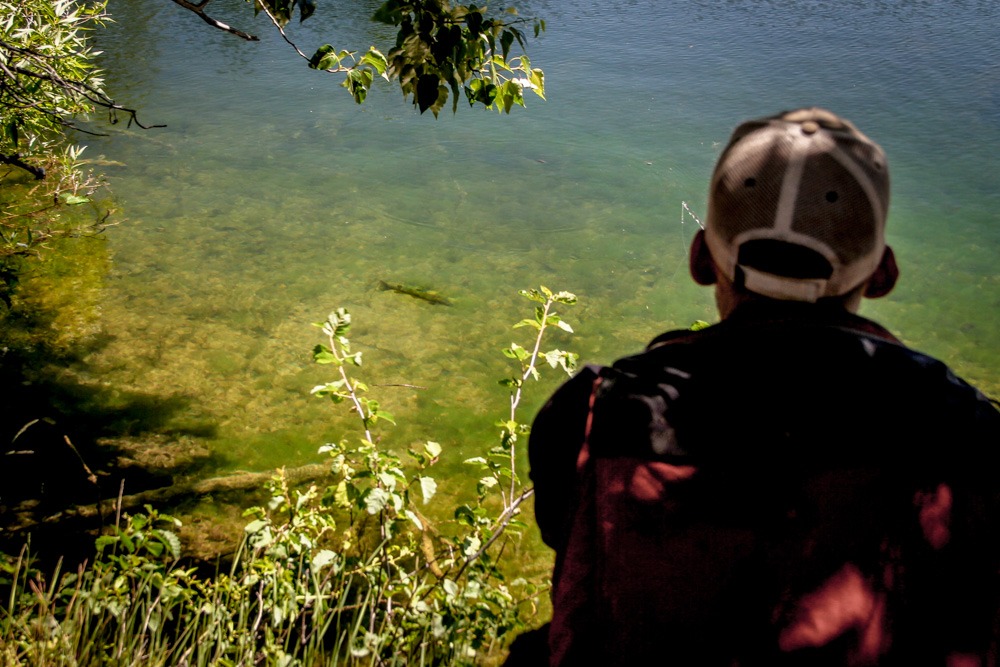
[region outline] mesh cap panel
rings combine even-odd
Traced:
[[[849,123],[826,110],[812,107],[745,123],[737,128],[717,164],[710,187],[705,237],[714,260],[732,281],[738,266],[742,271],[747,289],[775,298],[808,301],[845,294],[865,281],[877,267],[885,247],[884,230],[889,194],[888,172],[883,150]],[[771,272],[782,262],[769,262],[769,272],[752,265],[738,265],[739,247],[748,241],[763,239],[801,246],[822,255],[834,269],[828,278],[803,279]]]

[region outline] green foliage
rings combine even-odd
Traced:
[[[80,117],[86,117],[100,107],[107,109],[114,123],[120,111],[134,119],[134,112],[115,104],[103,91],[103,73],[92,63],[97,54],[88,46],[88,32],[106,20],[105,1],[83,2],[68,0],[0,0],[0,163],[14,166],[0,176],[0,299],[9,306],[11,296],[22,271],[22,258],[36,256],[49,240],[100,230],[108,212],[95,207],[89,220],[80,220],[79,211],[67,215],[62,209],[93,203],[93,194],[103,183],[100,177],[83,169],[82,148],[67,143],[64,132]],[[28,177],[39,180],[47,175],[43,183],[29,188]]]
[[[372,46],[362,55],[324,43],[309,56],[292,43],[283,29],[299,7],[300,22],[312,15],[316,8],[313,3],[299,0],[247,0],[254,3],[255,10],[265,12],[292,46],[314,69],[344,74],[343,85],[358,104],[364,102],[376,76],[397,82],[402,92],[422,113],[429,110],[436,116],[450,101],[453,113],[463,93],[470,105],[509,113],[514,106],[525,106],[524,92],[529,90],[544,100],[544,72],[532,66],[525,52],[526,38],[523,26],[531,24],[535,38],[545,29],[545,22],[539,19],[521,19],[513,7],[499,14],[491,14],[486,6],[457,4],[453,6],[446,0],[387,0],[374,12],[373,20],[398,28],[395,45],[386,51]],[[511,52],[516,44],[519,55]]]
[[[526,37],[519,26],[525,22],[516,18],[516,9],[508,9],[507,18],[490,16],[485,5],[479,8],[476,4],[450,6],[449,2],[438,0],[387,0],[375,14],[373,19],[399,28],[395,47],[388,52],[389,75],[398,79],[402,91],[423,112],[430,109],[436,116],[451,96],[453,112],[463,89],[470,106],[478,104],[509,113],[514,104],[524,107],[524,90],[530,90],[544,99],[544,75],[541,69],[532,68],[527,55],[511,56],[511,48],[516,41],[523,53]],[[544,21],[533,21],[536,37],[544,28]]]
[[[111,213],[106,202],[93,195],[101,180],[69,163],[49,170],[49,178],[37,182],[22,172],[0,176],[0,350],[0,369],[20,351],[36,358],[35,370],[69,348],[72,340],[79,341],[91,332],[96,296],[107,270],[108,254],[99,232],[104,228]],[[71,149],[65,155],[69,161],[79,154]]]
[[[530,424],[519,421],[518,411],[525,382],[529,379],[539,380],[540,376],[538,361],[542,359],[553,368],[559,368],[571,375],[577,366],[578,355],[557,349],[542,352],[541,345],[547,328],[553,326],[572,334],[574,329],[554,310],[554,305],[572,305],[576,303],[576,295],[563,291],[556,293],[541,285],[540,289],[520,290],[520,295],[538,304],[535,308],[534,317],[515,323],[514,328],[529,327],[536,333],[531,350],[513,342],[502,351],[505,356],[519,363],[519,371],[516,375],[499,380],[500,384],[510,390],[509,413],[496,424],[500,430],[499,444],[489,450],[487,456],[469,459],[467,463],[478,466],[485,475],[479,482],[478,491],[481,501],[492,491],[499,493],[503,504],[504,515],[513,518],[524,494],[519,494],[521,483],[516,470],[517,454],[516,447],[518,440],[530,434]],[[492,534],[488,529],[484,537],[492,540]]]
[[[254,0],[254,7],[255,13],[265,10],[271,13],[281,26],[285,25],[293,18],[296,6],[299,10],[300,22],[306,20],[316,11],[316,4],[310,0]]]
[[[367,395],[368,387],[350,375],[361,367],[361,354],[350,349],[350,313],[339,308],[318,324],[326,340],[313,349],[314,362],[332,368],[335,379],[312,390],[318,396],[349,407],[359,418],[362,435],[323,445],[319,452],[328,457],[332,477],[327,485],[292,488],[280,469],[268,486],[269,502],[246,510],[245,540],[229,572],[208,580],[181,566],[175,519],[147,507],[145,514],[126,516],[111,534],[98,538],[94,564],[71,573],[55,572],[50,579],[33,569],[25,549],[18,558],[0,557],[0,589],[5,606],[0,610],[0,660],[3,664],[286,665],[343,664],[474,664],[498,657],[507,636],[524,626],[545,586],[544,581],[509,580],[501,558],[514,535],[521,503],[532,494],[520,484],[515,466],[517,439],[529,431],[516,414],[526,380],[539,377],[538,360],[570,373],[577,357],[561,350],[541,352],[543,336],[550,326],[573,331],[552,308],[576,302],[572,294],[541,289],[520,292],[537,304],[534,316],[514,326],[533,329],[534,339],[527,347],[512,343],[504,353],[517,362],[517,374],[501,383],[510,389],[510,409],[501,422],[500,444],[470,462],[480,468],[475,493],[452,509],[453,521],[432,522],[424,514],[427,505],[440,498],[432,471],[444,449],[433,440],[408,449],[404,458],[381,444],[389,418]]]
[[[24,167],[40,178],[44,172],[28,163],[35,160],[45,161],[64,146],[63,133],[75,117],[93,112],[98,105],[106,107],[109,101],[103,90],[103,74],[93,63],[95,53],[88,44],[87,33],[106,19],[106,0],[79,2],[68,0],[0,0],[0,93],[0,161]]]

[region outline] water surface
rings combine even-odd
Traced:
[[[531,311],[515,291],[540,284],[577,293],[581,304],[564,312],[578,334],[553,336],[551,345],[578,350],[586,360],[607,362],[636,350],[660,331],[715,318],[710,291],[690,284],[684,259],[696,224],[682,215],[682,202],[703,214],[707,176],[731,129],[743,119],[804,105],[823,105],[849,118],[887,149],[894,186],[888,233],[904,274],[893,295],[864,308],[909,343],[949,361],[963,376],[1000,395],[1000,285],[995,268],[1000,242],[1000,41],[1000,9],[995,2],[696,2],[528,0],[521,13],[546,17],[550,30],[530,47],[532,60],[547,71],[548,102],[532,99],[508,118],[462,107],[457,115],[421,116],[389,86],[380,86],[362,108],[354,105],[336,78],[309,70],[263,21],[254,21],[243,2],[212,3],[220,18],[261,34],[261,43],[246,43],[210,28],[169,2],[111,1],[117,23],[99,38],[115,95],[167,129],[125,132],[92,141],[87,153],[128,165],[106,168],[126,222],[108,231],[114,261],[99,311],[109,339],[73,370],[83,383],[151,396],[175,407],[159,430],[169,438],[191,438],[207,448],[218,468],[260,470],[315,461],[319,444],[352,435],[353,423],[308,394],[326,375],[309,361],[319,331],[309,325],[340,305],[352,310],[354,346],[364,351],[363,379],[380,386],[372,391],[400,422],[384,436],[399,447],[430,438],[445,445],[449,475],[463,479],[461,460],[493,444],[507,397],[495,381],[511,372],[498,350],[526,333],[508,328]],[[379,4],[323,0],[314,18],[289,30],[306,52],[335,37],[335,47],[364,48],[386,30],[358,17]],[[380,279],[440,290],[455,302],[447,308],[376,288]],[[526,400],[526,420],[559,379],[554,373]]]

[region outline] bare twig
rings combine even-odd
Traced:
[[[237,36],[248,41],[259,41],[259,38],[253,34],[247,33],[215,19],[205,13],[204,9],[211,0],[201,0],[201,2],[193,3],[186,0],[173,0],[177,5],[194,13],[211,26]]]
[[[64,441],[77,457],[81,465],[87,476],[88,481],[92,484],[97,484],[97,477],[86,463],[82,456],[73,444],[68,436],[64,435]]]
[[[534,491],[533,486],[523,490],[519,496],[513,499],[509,506],[504,510],[498,518],[495,528],[492,535],[481,547],[475,554],[467,558],[462,564],[458,572],[453,579],[457,581],[467,567],[480,558],[496,541],[503,534],[510,523],[519,512],[518,509],[523,502],[533,495]]]

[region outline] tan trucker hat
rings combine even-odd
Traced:
[[[706,240],[714,262],[734,282],[739,271],[745,289],[777,299],[813,302],[822,297],[843,295],[869,278],[878,265],[885,247],[884,231],[889,201],[889,175],[884,151],[844,119],[822,108],[806,108],[740,124],[720,157],[711,180],[705,226]],[[805,255],[811,270],[788,270]],[[794,258],[789,263],[781,260],[782,253]]]

